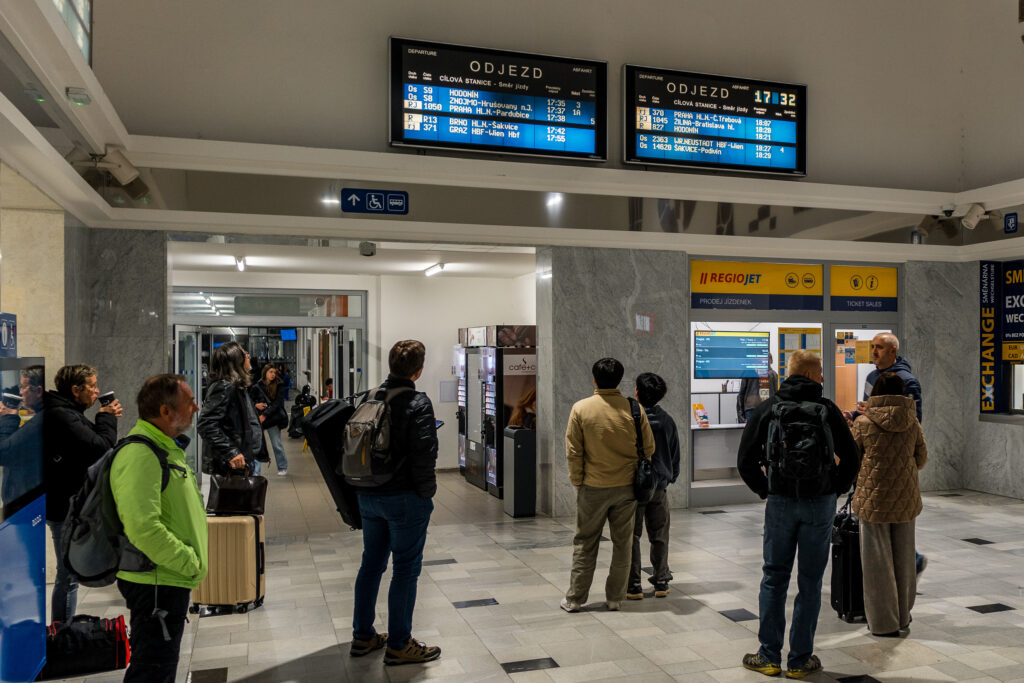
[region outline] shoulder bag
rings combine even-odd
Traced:
[[[641,427],[641,409],[639,403],[634,398],[629,398],[630,406],[635,429],[636,439],[635,443],[638,460],[634,478],[634,494],[638,504],[646,504],[652,499],[657,483],[653,470],[651,460],[645,457]]]

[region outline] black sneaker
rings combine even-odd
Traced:
[[[666,581],[666,583],[656,583],[654,586],[655,589],[654,594],[656,598],[662,598],[666,597],[669,593],[669,585]]]
[[[809,675],[822,671],[823,667],[819,659],[816,655],[811,655],[803,664],[798,667],[792,667],[788,668],[785,674],[787,678],[796,679],[801,679]]]
[[[628,588],[626,594],[626,598],[630,600],[640,600],[644,598],[643,588],[639,585],[635,585]]]
[[[769,662],[761,657],[759,653],[753,653],[744,655],[742,662],[744,668],[761,673],[767,676],[775,676],[782,672],[780,664]]]
[[[433,661],[439,658],[442,650],[436,646],[428,646],[423,643],[410,638],[404,649],[399,650],[388,647],[385,651],[383,661],[385,665],[397,665],[417,663],[423,663]]]

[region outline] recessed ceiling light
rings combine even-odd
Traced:
[[[340,205],[341,203],[340,198],[330,197],[322,197],[321,202],[325,205]]]
[[[246,257],[242,257],[235,259],[237,269],[241,272],[246,270]]]
[[[444,263],[439,263],[427,268],[424,272],[425,276],[430,277],[437,274],[442,272],[444,269]]]

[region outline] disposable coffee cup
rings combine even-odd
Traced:
[[[14,394],[7,392],[3,392],[2,397],[2,403],[9,408],[18,408],[22,402],[22,398],[20,394]]]
[[[100,405],[105,407],[114,401],[116,397],[114,391],[110,391],[100,395],[98,398]]]

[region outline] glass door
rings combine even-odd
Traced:
[[[174,357],[174,371],[184,376],[195,396],[197,404],[201,407],[204,369],[201,360],[201,338],[202,328],[188,325],[174,325],[175,350]],[[185,434],[191,439],[186,451],[186,459],[198,478],[202,475],[199,465],[199,446],[194,419],[192,424]]]
[[[852,325],[832,325],[833,350],[832,355],[832,374],[833,400],[842,411],[852,411],[856,409],[857,402],[862,400],[867,375],[875,368],[871,358],[871,340],[879,333],[896,333],[895,327],[890,325],[865,323]]]

